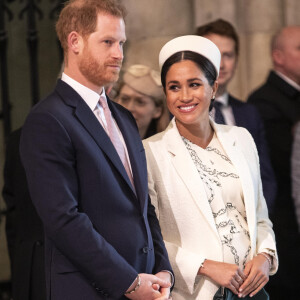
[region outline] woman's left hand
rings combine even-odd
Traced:
[[[241,286],[240,286],[238,295],[241,297],[245,297],[246,295],[250,294],[250,298],[251,297],[258,293],[266,284],[269,280],[269,272],[270,268],[269,261],[262,255],[257,255],[250,261],[246,264],[244,271],[244,273],[247,278]]]

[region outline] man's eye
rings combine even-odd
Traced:
[[[104,42],[109,45],[111,45],[113,42],[110,40],[105,40]]]

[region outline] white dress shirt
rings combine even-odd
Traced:
[[[299,85],[294,81],[289,78],[280,72],[279,71],[275,71],[275,73],[290,85],[296,89],[296,90],[300,92],[300,85]]]
[[[223,104],[222,105],[221,108],[220,108],[224,118],[225,124],[233,126],[237,124],[235,124],[235,119],[233,114],[232,107],[228,104],[229,96],[227,92],[225,92],[225,93],[218,97],[218,98],[214,100]],[[213,109],[212,114],[213,119],[215,120],[215,109]]]
[[[62,75],[61,80],[71,86],[81,97],[86,103],[92,111],[97,119],[100,123],[108,135],[106,119],[105,118],[103,109],[99,102],[100,96],[104,97],[106,103],[107,101],[104,87],[100,95],[94,91],[81,84],[67,75],[63,71]],[[125,149],[126,157],[128,161],[130,169],[132,175],[132,170],[126,144],[122,134],[115,120],[112,116],[114,126],[116,127],[120,139]]]

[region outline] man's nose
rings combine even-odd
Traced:
[[[114,58],[122,61],[124,56],[123,53],[123,46],[117,43],[116,44],[115,46],[114,46],[112,55]]]

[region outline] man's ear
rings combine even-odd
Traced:
[[[83,41],[82,37],[78,32],[74,31],[72,31],[68,36],[68,46],[69,50],[76,54],[80,53],[81,50],[83,46]]]
[[[279,49],[274,49],[272,52],[272,56],[273,60],[276,65],[281,65],[284,63],[283,59],[284,61],[284,56],[281,50]]]

